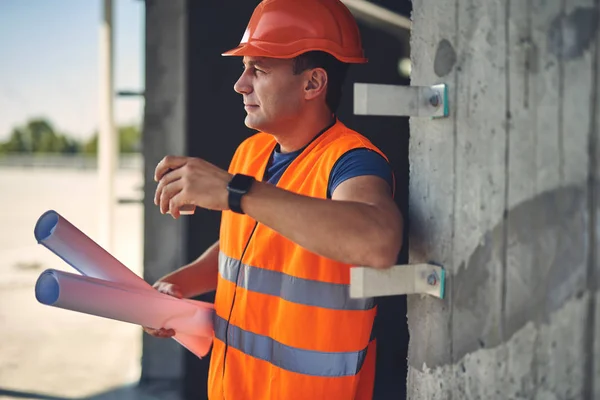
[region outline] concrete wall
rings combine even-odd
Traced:
[[[153,283],[159,278],[184,264],[186,238],[185,221],[175,221],[170,216],[161,214],[153,202],[153,198],[156,185],[153,178],[156,165],[167,154],[186,154],[186,139],[187,97],[186,83],[187,35],[186,0],[146,0],[146,63],[145,102],[143,136],[144,176],[144,277],[147,282]],[[173,380],[174,386],[179,387],[183,378],[183,348],[173,340],[159,339],[143,334],[142,381]]]
[[[446,300],[410,296],[408,317],[410,332],[408,394],[411,399],[473,399],[477,398],[548,399],[600,398],[600,299],[597,292],[599,272],[598,253],[600,224],[598,220],[598,97],[598,4],[592,0],[417,0],[413,2],[412,85],[428,85],[444,81],[450,88],[450,118],[443,120],[411,119],[410,160],[410,262],[432,261],[443,264],[449,272]]]

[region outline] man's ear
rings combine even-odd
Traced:
[[[326,71],[322,68],[314,68],[306,72],[305,97],[306,100],[311,100],[316,98],[326,93],[328,79]]]

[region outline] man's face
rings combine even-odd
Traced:
[[[304,74],[294,75],[293,70],[293,60],[284,59],[278,59],[259,57],[243,57],[244,71],[234,86],[234,90],[243,95],[243,100],[247,114],[244,122],[249,128],[270,133],[275,133],[295,124],[301,116],[301,112],[304,101],[304,91],[305,85]]]

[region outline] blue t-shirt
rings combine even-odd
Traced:
[[[366,148],[358,148],[345,152],[335,164],[331,172],[327,190],[327,198],[331,198],[331,196],[339,184],[351,178],[359,176],[370,175],[378,176],[386,180],[391,188],[393,187],[393,173],[389,164],[381,155],[376,152]],[[268,165],[264,180],[272,184],[276,185],[286,169],[304,149],[288,153],[280,153],[278,145],[273,153]]]

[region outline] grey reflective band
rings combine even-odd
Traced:
[[[355,352],[321,352],[296,348],[282,344],[269,337],[253,333],[242,329],[232,324],[227,328],[227,321],[215,314],[214,330],[216,338],[226,343],[230,346],[250,356],[263,360],[287,371],[313,376],[326,377],[339,377],[356,375],[362,367],[367,353],[367,349]]]
[[[226,280],[236,283],[237,277],[237,285],[251,291],[280,297],[288,301],[300,304],[338,310],[371,310],[375,305],[373,298],[361,299],[354,299],[349,297],[349,285],[323,282],[295,277],[284,273],[242,264],[238,276],[239,261],[219,252],[219,273]]]

